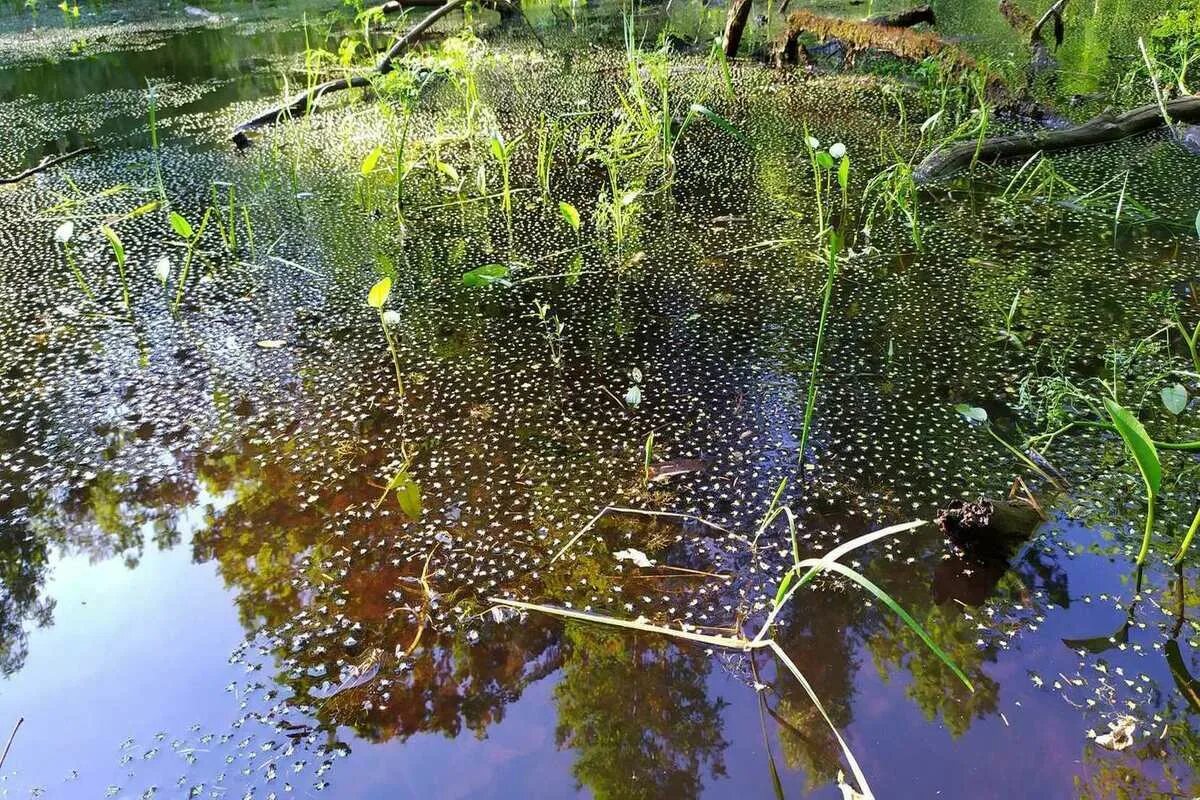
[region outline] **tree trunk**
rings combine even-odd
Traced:
[[[729,9],[723,40],[723,48],[726,58],[734,58],[738,50],[745,26],[749,19],[752,6],[751,0],[734,0]]]

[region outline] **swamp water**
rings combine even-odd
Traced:
[[[1049,516],[1030,539],[986,560],[961,552],[930,526],[857,550],[849,562],[894,596],[969,675],[972,693],[897,618],[849,582],[823,577],[788,605],[775,638],[806,676],[880,797],[1171,797],[1197,792],[1195,568],[1163,569],[1198,500],[1193,457],[1163,454],[1174,485],[1161,501],[1154,555],[1140,594],[1130,576],[1144,515],[1139,479],[1114,436],[1065,435],[1050,452],[1070,491],[1041,482],[955,407],[971,403],[1011,426],[1027,373],[1060,354],[1079,375],[1099,372],[1105,355],[1157,330],[1156,291],[1186,296],[1200,260],[1192,226],[1200,162],[1153,136],[1055,160],[1057,171],[1085,191],[1130,168],[1126,195],[1140,202],[1124,221],[1080,204],[997,199],[1015,170],[979,170],[975,179],[922,193],[922,250],[900,225],[880,222],[843,262],[832,301],[809,454],[797,453],[821,298],[812,179],[800,120],[825,142],[845,141],[854,163],[849,215],[880,157],[880,119],[895,128],[896,105],[873,79],[806,79],[736,66],[732,101],[698,55],[672,61],[673,102],[719,107],[743,136],[701,119],[684,132],[670,185],[637,168],[622,174],[619,237],[605,171],[594,162],[626,67],[619,50],[577,48],[569,65],[514,29],[451,48],[456,64],[420,62],[421,100],[407,117],[393,104],[351,103],[266,133],[241,154],[227,144],[230,129],[274,99],[281,70],[303,86],[296,9],[265,9],[177,30],[136,22],[116,40],[84,35],[83,55],[52,64],[6,40],[0,162],[13,173],[81,137],[102,149],[0,193],[0,726],[24,717],[0,776],[5,797],[841,797],[839,744],[800,685],[766,653],[716,650],[648,634],[490,608],[502,596],[719,634],[763,618],[793,554],[782,520],[748,543],[784,477],[802,551],[818,554],[850,536],[934,514],[953,500],[1003,496],[1022,474]],[[143,80],[155,85],[163,191],[192,227],[235,186],[239,242],[228,247],[209,225],[172,314],[187,245],[158,210],[114,223],[126,250],[132,301],[126,314],[113,256],[97,225],[158,198]],[[543,113],[564,122],[547,203],[535,181],[536,124]],[[511,217],[502,211],[500,166],[479,142],[493,126],[516,138]],[[390,276],[394,359],[366,292],[383,275]],[[385,489],[404,464],[421,491],[415,521]],[[76,227],[68,246],[97,299],[79,289],[53,233],[69,217]],[[1093,740],[1126,716],[1134,720],[1133,745],[1114,753]],[[652,464],[704,466],[646,486],[646,439],[653,432]],[[1018,289],[1022,348],[996,337]],[[463,273],[503,261],[510,280],[466,287]],[[1196,439],[1196,410],[1175,420],[1150,412],[1176,439]],[[606,506],[669,510],[687,518],[613,511],[571,541]],[[560,199],[580,209],[579,237],[556,210]],[[385,166],[364,170],[364,158],[382,142]]]

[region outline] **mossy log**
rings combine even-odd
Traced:
[[[991,137],[979,142],[966,140],[931,152],[918,166],[914,175],[918,183],[928,183],[943,179],[969,167],[976,161],[990,162],[1030,156],[1039,151],[1052,152],[1113,142],[1163,126],[1165,121],[1158,105],[1153,103],[1118,114],[1108,111],[1078,126],[1062,129],[1037,131],[1026,134]],[[1200,123],[1200,96],[1190,96],[1166,102],[1165,108],[1172,122]]]
[[[799,37],[809,35],[823,41],[838,41],[847,52],[874,51],[886,53],[905,60],[920,61],[933,56],[948,56],[956,67],[965,68],[974,66],[975,61],[966,54],[934,33],[913,30],[900,24],[891,24],[887,20],[895,20],[912,25],[926,20],[926,14],[919,8],[901,14],[856,21],[818,15],[806,10],[798,10],[788,16],[786,29],[776,46],[776,62],[779,66],[797,63],[800,56]],[[932,10],[927,16],[932,19]]]

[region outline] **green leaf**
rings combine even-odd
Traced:
[[[1200,238],[1200,211],[1198,211],[1195,222],[1197,234]]]
[[[381,309],[386,302],[390,294],[392,286],[392,281],[390,277],[384,277],[372,286],[369,292],[367,302],[369,306],[377,310]]]
[[[182,238],[189,240],[193,237],[194,233],[191,225],[183,216],[176,212],[172,211],[169,216],[169,221],[174,231]]]
[[[422,497],[419,484],[405,473],[395,490],[396,497],[401,510],[410,520],[417,521],[422,513]]]
[[[123,268],[125,264],[125,251],[122,243],[114,230],[105,224],[100,226],[101,231],[108,241],[112,250],[118,266]]]
[[[827,151],[821,150],[816,155],[816,161],[819,167],[826,170],[833,168],[834,164],[833,158]]]
[[[988,418],[986,410],[982,408],[969,405],[965,403],[960,403],[955,406],[955,410],[961,415],[969,421],[976,422],[986,422]]]
[[[565,201],[560,201],[559,206],[560,214],[570,227],[577,233],[579,232],[581,223],[579,212],[573,205]]]
[[[1165,387],[1161,390],[1160,395],[1165,408],[1173,415],[1177,415],[1183,412],[1187,406],[1189,398],[1187,390],[1181,384],[1177,383],[1171,386]]]
[[[838,171],[837,175],[840,188],[844,190],[848,188],[848,182],[850,171],[850,161],[848,156],[843,156],[838,166]]]
[[[451,165],[444,162],[438,161],[436,165],[437,170],[450,180],[451,182],[457,186],[461,184],[461,177],[455,168]]]
[[[367,155],[362,162],[360,169],[361,175],[366,176],[374,171],[380,159],[383,154],[383,150],[382,146],[375,146]]]
[[[1104,398],[1104,405],[1113,423],[1139,468],[1148,492],[1152,496],[1156,496],[1161,486],[1162,474],[1161,464],[1155,445],[1143,426],[1128,410],[1109,398]]]
[[[749,140],[731,123],[724,117],[705,106],[698,103],[693,103],[688,110],[692,113],[700,115],[728,134],[745,143]]]
[[[465,286],[476,288],[485,287],[498,282],[505,282],[511,272],[506,265],[496,263],[481,266],[463,273],[462,279]]]
[[[506,156],[506,149],[501,134],[497,131],[489,141],[489,146],[491,153],[496,160],[503,162]]]
[[[583,259],[581,254],[576,253],[567,269],[566,286],[574,286],[578,284],[581,275],[583,271]]]

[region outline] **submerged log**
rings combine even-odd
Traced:
[[[1051,152],[1113,142],[1160,127],[1166,123],[1158,105],[1153,103],[1119,114],[1108,111],[1078,126],[1055,130],[1040,130],[1028,134],[992,137],[979,142],[966,140],[931,152],[918,166],[914,174],[918,183],[928,183],[945,178],[967,168],[976,161],[992,162],[1004,159],[1027,157],[1039,151]],[[1168,101],[1164,106],[1172,122],[1200,122],[1200,95]]]
[[[0,184],[15,184],[33,175],[49,169],[61,163],[81,155],[98,151],[98,147],[94,145],[87,145],[65,153],[44,158],[40,163],[19,173],[9,176],[0,176]]]
[[[1026,503],[1010,500],[994,501],[981,498],[974,502],[955,501],[936,515],[935,520],[940,529],[957,544],[968,549],[1008,549],[1014,543],[1029,538],[1042,519],[1037,511]]]

